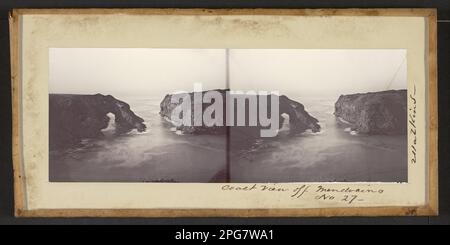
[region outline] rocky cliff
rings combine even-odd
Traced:
[[[369,134],[406,134],[407,128],[407,90],[388,90],[390,91],[375,92],[360,94],[341,95],[335,104],[335,116],[339,117],[350,123],[352,125],[352,129],[360,133]]]
[[[184,133],[201,134],[226,134],[226,127],[216,126],[207,127],[199,126],[193,126],[181,125],[176,128]],[[160,105],[160,115],[170,120],[172,120],[171,116],[174,109],[179,106],[182,100],[177,103],[173,103],[171,102],[173,94],[167,94],[161,102]],[[195,105],[194,96],[194,92],[188,94],[190,96],[191,106],[191,125],[193,124],[194,116],[194,109]],[[225,96],[226,90],[214,90],[220,93],[222,97],[222,101],[225,102]],[[210,105],[215,102],[213,100],[212,103],[202,103],[203,108],[202,112]],[[223,103],[222,111],[225,113],[226,109],[226,105],[227,104]],[[203,91],[202,96],[207,92],[208,91]],[[185,96],[186,94],[180,94],[180,96]]]
[[[136,115],[130,110],[130,106],[126,103],[116,99],[110,95],[103,95],[99,94],[93,95],[52,94],[51,94],[49,96],[49,125],[50,149],[67,147],[79,143],[82,139],[89,138],[103,137],[102,129],[106,128],[110,120],[109,113],[113,113],[115,120],[115,134],[121,134],[136,129],[141,132],[146,130],[146,126],[143,124],[144,120]]]
[[[283,120],[282,114],[287,114],[289,117],[290,132],[294,133],[304,132],[309,129],[315,132],[321,131],[317,119],[313,117],[307,112],[302,104],[283,95],[278,97],[279,99],[279,119],[280,117],[278,128],[282,127],[284,118]],[[259,122],[256,126],[232,126],[228,127],[224,126],[187,126],[183,125],[176,128],[184,133],[197,134],[224,134],[230,130],[237,133],[234,135],[245,135],[245,137],[259,137],[260,129],[268,127],[262,127]],[[172,94],[167,94],[160,104],[160,114],[164,117],[171,119],[172,111],[181,104],[171,102]],[[223,103],[223,125],[226,125],[227,118],[225,114],[226,110],[229,110],[227,103],[231,106],[230,102],[226,100],[226,94],[227,90],[214,90],[221,94]],[[193,121],[194,115],[193,109],[196,103],[199,103],[194,100],[194,93],[189,93],[191,104],[191,121]],[[210,103],[199,102],[202,104],[203,111],[214,102]],[[267,102],[267,109],[270,118],[271,117],[270,108],[270,100],[268,97]],[[246,125],[248,125],[248,115],[249,109],[247,103],[246,114]],[[237,117],[237,104],[234,104],[235,120]],[[259,105],[259,99],[261,95],[254,95]],[[202,95],[209,91],[204,91]],[[258,105],[258,114],[260,109]],[[243,96],[248,97],[248,94]]]

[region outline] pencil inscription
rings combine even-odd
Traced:
[[[412,137],[412,142],[411,140],[410,148],[411,156],[410,163],[415,164],[417,161],[417,147],[416,149],[417,143],[417,136],[416,115],[417,102],[416,97],[416,89],[415,84],[409,97],[411,105],[409,109],[408,121],[410,128],[409,133]]]

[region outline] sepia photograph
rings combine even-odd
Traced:
[[[405,49],[191,49],[159,48],[49,48],[49,182],[132,182],[239,183],[333,182],[408,182],[407,102],[407,62]]]

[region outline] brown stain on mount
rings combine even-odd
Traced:
[[[408,216],[417,216],[417,208],[407,208],[405,212],[405,215]]]
[[[291,35],[289,29],[282,21],[283,20],[285,21],[290,18],[296,18],[291,16],[275,16],[272,18],[249,16],[241,15],[243,16],[196,16],[195,19],[196,24],[206,29],[211,29],[215,32],[219,32],[222,34],[238,35],[243,33],[248,34],[255,36],[269,35],[274,36],[287,36]]]

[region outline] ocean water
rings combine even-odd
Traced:
[[[224,169],[229,158],[231,182],[256,182],[265,183],[269,182],[362,181],[402,182],[407,181],[407,169],[406,136],[373,136],[359,135],[351,131],[349,125],[333,116],[335,97],[315,98],[289,97],[304,104],[307,111],[319,120],[322,130],[318,133],[306,132],[295,136],[288,133],[289,125],[284,125],[278,137],[256,141],[255,144],[237,151],[227,152],[227,135],[185,135],[173,128],[171,124],[159,115],[159,104],[164,96],[147,97],[135,97],[117,96],[116,98],[127,102],[135,113],[144,119],[148,131],[141,133],[133,131],[125,135],[115,136],[107,132],[111,124],[105,130],[105,137],[101,139],[84,139],[81,146],[63,151],[50,151],[50,181],[67,182],[224,182]]]
[[[307,132],[293,136],[284,131],[280,132],[277,138],[263,141],[248,153],[232,155],[231,182],[293,182],[297,181],[312,182],[407,182],[407,135],[394,136],[378,135],[360,135],[350,129],[350,125],[343,120],[334,116],[334,104],[339,96],[332,96],[323,98],[299,97],[290,96],[291,99],[301,102],[305,106],[305,110],[320,121],[321,131],[317,133]]]
[[[62,152],[50,152],[50,181],[112,182],[210,182],[219,172],[225,168],[226,160],[226,135],[221,136],[207,135],[198,136],[192,135],[183,135],[179,132],[173,131],[173,126],[159,115],[159,105],[164,95],[155,97],[136,97],[116,96],[116,98],[130,104],[131,110],[144,119],[147,127],[146,132],[140,133],[134,130],[127,134],[118,136],[107,136],[101,139],[89,140],[83,140],[82,146]]]

